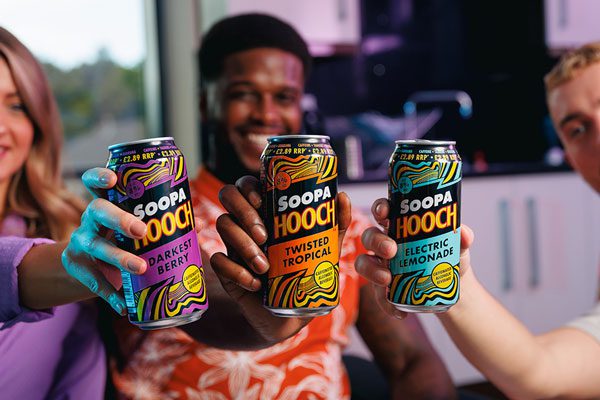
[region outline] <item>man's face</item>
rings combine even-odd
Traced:
[[[207,87],[208,117],[217,121],[219,128],[217,141],[229,146],[216,146],[221,151],[227,147],[233,151],[242,164],[249,172],[258,173],[260,166],[260,157],[269,136],[294,133],[299,133],[301,126],[301,112],[300,103],[304,83],[303,66],[301,60],[291,53],[271,48],[258,48],[232,54],[225,59],[223,72],[218,80]]]
[[[548,100],[549,111],[553,121],[571,164],[596,191],[600,194],[600,62],[584,69],[572,80],[555,88],[549,93]]]

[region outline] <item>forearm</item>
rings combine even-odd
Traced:
[[[469,361],[510,397],[527,398],[542,398],[549,390],[545,364],[548,356],[534,335],[519,321],[487,292],[477,280],[470,269],[461,280],[461,296],[459,302],[447,312],[438,315],[441,321],[454,342]]]
[[[205,269],[205,275],[209,300],[209,308],[199,321],[182,326],[183,330],[196,340],[213,347],[231,350],[253,350],[268,347],[274,343],[265,338],[250,325],[244,316],[238,304],[226,293],[212,269],[209,267]]]
[[[43,309],[91,298],[96,296],[75,279],[68,274],[62,266],[61,255],[67,244],[63,242],[62,243],[44,244],[32,247],[24,257],[18,267],[19,300],[22,305],[32,309]]]
[[[18,266],[19,288],[19,298],[22,305],[32,309],[42,309],[95,297],[96,296],[77,280],[69,275],[62,266],[61,255],[67,243],[42,244],[31,248]],[[197,340],[215,347],[233,349],[250,349],[266,347],[271,344],[256,332],[243,316],[238,306],[224,290],[209,266],[207,270],[207,290],[209,297],[210,308],[199,321],[183,326],[184,330]]]
[[[429,342],[416,316],[410,315],[402,320],[398,320],[384,313],[376,302],[371,286],[366,286],[361,289],[361,296],[359,316],[357,327],[363,338],[373,354],[375,360],[387,378],[394,398],[416,398],[449,399],[456,398],[456,392],[449,375],[441,360]]]
[[[393,399],[409,399],[413,398],[418,399],[457,399],[458,395],[450,378],[440,359],[431,351],[424,351],[414,355],[407,365],[403,373],[392,382],[391,391]]]

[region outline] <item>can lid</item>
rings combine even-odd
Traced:
[[[396,139],[395,144],[400,145],[404,144],[421,145],[440,146],[451,145],[455,145],[456,141],[431,140],[419,139],[408,139],[406,140],[397,140]]]
[[[284,135],[272,136],[266,139],[270,142],[275,141],[282,141],[290,139],[309,139],[326,140],[330,140],[330,137],[325,135],[311,135],[297,134],[294,134],[290,135]]]
[[[108,146],[109,151],[113,149],[125,146],[140,144],[144,143],[155,142],[174,141],[174,137],[154,137],[156,138],[151,138],[143,139],[115,144]]]

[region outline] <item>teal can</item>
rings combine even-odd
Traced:
[[[407,312],[444,312],[458,301],[460,290],[460,188],[462,172],[462,163],[453,141],[399,140],[389,162],[388,198],[390,205],[390,222],[388,234],[397,243],[397,254],[389,263],[392,279],[388,292],[388,299],[397,309]]]

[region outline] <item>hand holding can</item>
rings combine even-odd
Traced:
[[[131,322],[143,329],[156,329],[182,325],[199,319],[208,307],[202,262],[197,240],[187,172],[183,156],[175,144],[173,138],[165,137],[137,141],[110,146],[107,167],[117,173],[117,185],[108,192],[109,200],[126,211],[132,213],[148,225],[146,235],[140,239],[132,239],[115,232],[117,244],[123,249],[146,259],[147,269],[143,275],[133,275],[123,271],[122,276],[128,315]]]

